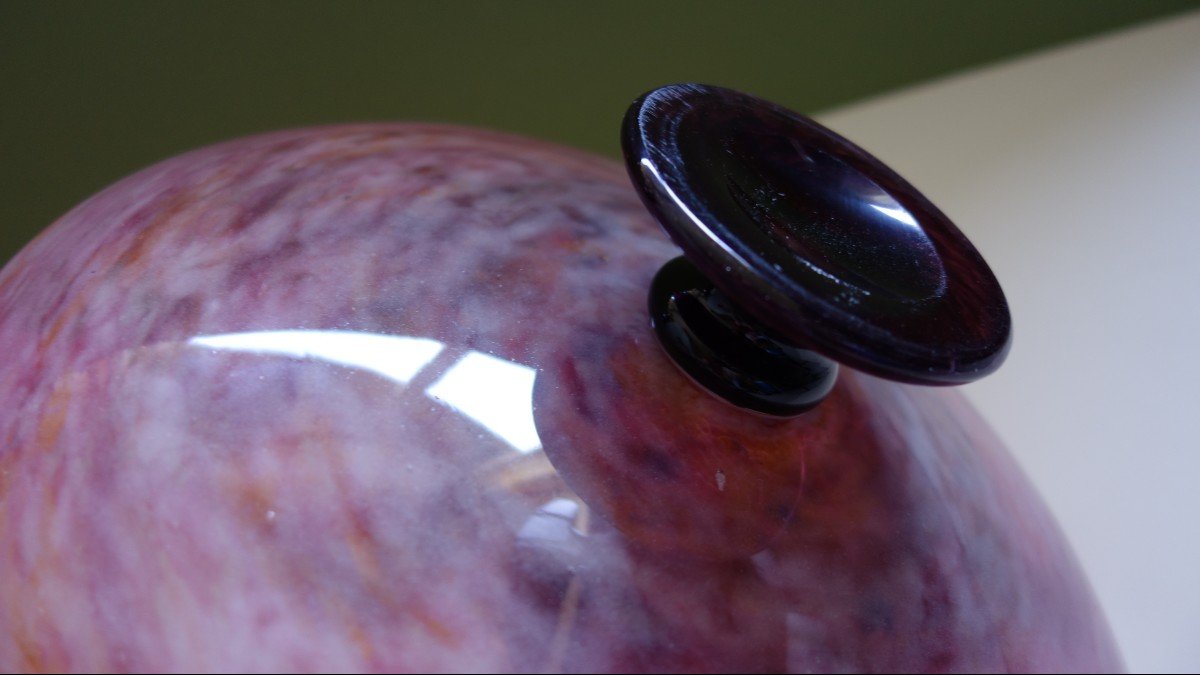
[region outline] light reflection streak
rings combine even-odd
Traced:
[[[542,448],[533,419],[532,401],[536,371],[532,368],[476,351],[470,351],[451,367],[436,381],[426,389],[426,394],[451,407],[482,425],[522,454],[530,453]]]
[[[405,385],[409,383],[445,349],[445,345],[434,339],[353,331],[299,329],[202,335],[190,338],[188,344],[209,349],[282,356],[315,360],[367,371]],[[426,395],[477,423],[521,454],[533,453],[542,447],[534,422],[532,404],[533,388],[537,373],[534,368],[476,351],[469,351],[442,373],[425,391]]]
[[[918,224],[908,211],[898,206],[892,207],[874,204],[869,205],[878,212],[912,228],[917,228]]]
[[[212,349],[277,355],[317,360],[369,371],[406,385],[445,348],[443,344],[432,339],[351,331],[325,330],[279,330],[194,336],[188,343]]]

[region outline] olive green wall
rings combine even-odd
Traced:
[[[625,106],[642,91],[665,82],[695,80],[744,89],[804,111],[814,111],[1020,53],[1199,6],[1196,0],[981,1],[953,0],[800,3],[705,2],[371,3],[29,3],[0,0],[0,262],[74,203],[121,176],[164,157],[223,138],[285,126],[353,120],[404,119],[459,122],[521,132],[611,154],[617,151],[616,130]]]

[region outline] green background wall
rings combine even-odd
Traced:
[[[812,112],[1010,56],[1200,6],[1195,0],[1004,0],[954,0],[757,3],[741,2],[529,2],[349,3],[0,2],[0,261],[6,260],[34,234],[82,198],[135,169],[184,150],[232,136],[286,126],[356,120],[405,119],[466,123],[525,133],[615,155],[617,126],[624,108],[639,93],[661,83],[691,80],[734,86]]]

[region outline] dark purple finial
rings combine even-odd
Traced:
[[[817,404],[831,389],[838,369],[834,361],[889,379],[929,385],[963,384],[998,369],[1010,345],[1011,321],[1003,291],[982,257],[953,223],[910,184],[866,151],[808,118],[761,99],[727,89],[683,83],[655,89],[639,98],[626,113],[621,137],[628,170],[645,204],[685,254],[664,266],[651,285],[650,308],[656,332],[675,362],[702,385],[736,405],[774,415],[794,415]]]

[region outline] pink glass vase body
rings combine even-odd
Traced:
[[[233,141],[168,160],[117,183],[68,213],[12,260],[0,280],[0,670],[807,671],[1084,671],[1121,669],[1109,630],[1064,539],[1027,481],[976,415],[952,392],[891,383],[844,369],[832,396],[813,410],[788,421],[743,412],[699,389],[666,358],[647,321],[646,288],[656,269],[678,253],[646,213],[618,164],[537,142],[475,130],[417,125],[365,125],[292,131]]]

